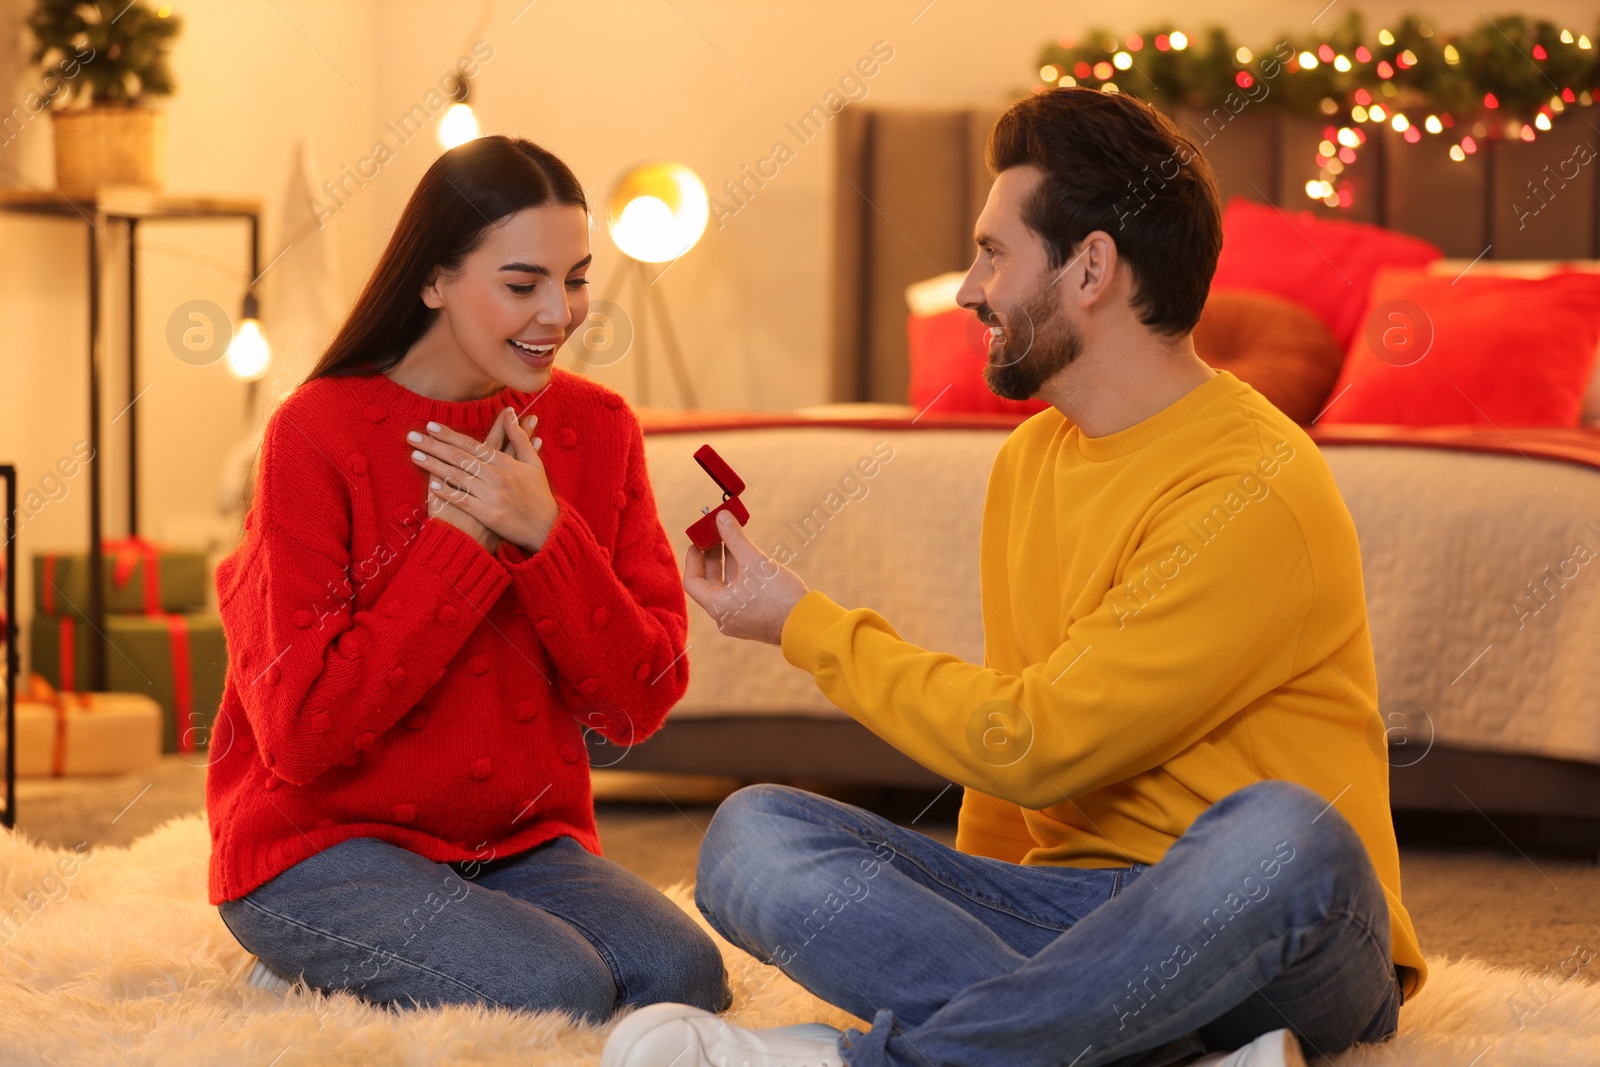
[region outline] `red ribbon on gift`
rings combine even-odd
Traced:
[[[55,593],[56,589],[55,576],[56,555],[46,555],[43,559],[43,576],[44,586],[42,593],[44,609],[47,614],[56,614]]]
[[[162,615],[160,591],[159,558],[160,546],[140,536],[131,536],[117,539],[102,539],[102,552],[111,557],[113,585],[119,590],[126,585],[136,567],[143,561],[143,610],[146,615]],[[55,594],[56,590],[55,573],[58,556],[53,554],[43,556],[43,610],[49,614],[56,614]]]
[[[58,630],[58,643],[59,647],[58,660],[60,688],[65,691],[75,691],[75,630],[73,618],[68,614],[59,617]]]
[[[68,748],[68,721],[76,706],[77,713],[86,713],[92,710],[92,698],[87,694],[78,694],[63,692],[57,694],[54,702],[56,723],[55,738],[52,753],[51,772],[54,777],[65,777],[65,764]]]
[[[55,777],[64,777],[67,751],[68,720],[75,706],[80,713],[92,711],[93,704],[91,696],[56,690],[43,675],[33,673],[26,694],[30,701],[52,705],[55,716],[55,728],[51,759],[51,774]]]
[[[140,561],[144,562],[143,579],[144,612],[148,615],[162,614],[158,557],[160,548],[154,543],[136,535],[118,539],[107,539],[102,542],[103,550],[113,556],[113,584],[119,589],[126,585],[133,571]]]

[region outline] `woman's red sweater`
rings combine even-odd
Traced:
[[[506,388],[486,399],[449,403],[420,396],[381,374],[318,379],[300,386],[271,416],[263,438],[257,487],[241,544],[217,567],[216,580],[229,657],[224,696],[211,739],[206,801],[213,840],[209,899],[214,903],[240,898],[298,862],[349,838],[374,836],[437,862],[501,859],[564,835],[599,855],[585,742],[590,729],[619,746],[636,743],[654,732],[687,688],[687,609],[675,555],[656,512],[638,420],[619,394],[559,367],[537,396]],[[492,555],[464,532],[426,513],[427,476],[411,459],[406,434],[433,420],[481,440],[503,407],[539,417],[540,452],[560,513],[544,545],[531,555],[505,541]]]

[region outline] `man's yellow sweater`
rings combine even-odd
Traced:
[[[786,619],[780,642],[787,661],[810,672],[830,701],[918,762],[966,788],[956,839],[961,851],[1019,863],[1103,867],[1156,862],[1202,811],[1231,792],[1263,778],[1295,781],[1320,794],[1350,822],[1363,841],[1389,901],[1392,951],[1410,998],[1420,989],[1427,972],[1410,918],[1401,903],[1399,862],[1389,805],[1386,733],[1380,718],[1356,531],[1326,463],[1306,433],[1250,387],[1224,370],[1149,419],[1113,434],[1089,437],[1053,407],[1028,419],[1003,443],[989,479],[980,550],[985,665],[916,647],[871,609],[847,610],[817,590],[805,594]]]

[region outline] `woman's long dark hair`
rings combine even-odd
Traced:
[[[555,203],[589,208],[583,189],[571,169],[552,153],[526,140],[497,135],[478,138],[445,152],[428,169],[410,198],[383,255],[333,341],[305,380],[329,376],[378,373],[395,366],[438,314],[423,303],[420,293],[436,269],[453,272],[483,240],[490,224],[523,209]]]

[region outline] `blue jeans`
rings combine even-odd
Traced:
[[[560,837],[518,855],[489,863],[439,864],[374,838],[350,839],[302,861],[244,897],[220,905],[221,916],[242,945],[279,974],[325,991],[347,990],[369,1001],[397,1006],[475,1003],[532,1010],[561,1009],[589,1022],[602,1022],[620,1007],[677,1001],[720,1012],[732,1002],[726,975],[716,944],[693,920],[656,889],[618,865],[590,853],[570,837]]]
[[[736,792],[718,809],[700,852],[696,902],[714,929],[825,1000],[873,1023],[869,1031],[849,1030],[839,1039],[840,1054],[849,1065],[1156,1066],[1246,1044],[1266,1031],[1291,1027],[1308,1053],[1333,1054],[1355,1043],[1383,1041],[1396,1031],[1401,995],[1390,953],[1388,907],[1368,855],[1349,823],[1313,791],[1284,781],[1262,781],[1229,795],[1202,813],[1157,864],[1103,869],[1021,865],[968,855],[859,809],[792,788],[759,785]]]

